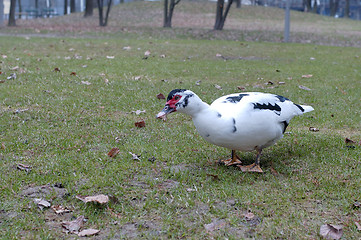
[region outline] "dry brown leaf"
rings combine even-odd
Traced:
[[[219,85],[215,84],[214,87],[219,90],[222,90],[222,87]]]
[[[110,157],[114,157],[120,152],[119,148],[115,148],[117,147],[113,148],[109,151],[107,155]]]
[[[209,174],[207,172],[207,176],[213,177],[212,178],[212,180],[216,180],[214,181],[220,180],[218,176],[219,175]]]
[[[79,237],[83,237],[92,236],[97,234],[101,231],[100,230],[94,229],[86,229],[84,230],[83,230],[80,232],[78,234]]]
[[[135,115],[140,115],[142,113],[146,113],[146,110],[135,110],[137,111],[133,111],[131,112],[137,114]]]
[[[352,140],[348,138],[345,138],[345,143],[348,144],[356,144],[356,141]]]
[[[325,224],[320,227],[320,234],[323,238],[333,240],[337,240],[341,238],[343,234],[343,231],[342,226],[338,225],[329,224]]]
[[[34,201],[40,209],[47,208],[49,208],[51,205],[51,203],[43,199],[39,198],[35,198]]]
[[[311,74],[305,74],[307,75],[302,75],[302,78],[312,78],[314,76]]]
[[[22,170],[28,172],[32,171],[31,170],[31,166],[20,163],[17,164],[17,169]]]
[[[108,196],[103,194],[98,194],[100,195],[90,196],[83,197],[81,196],[76,196],[76,198],[86,203],[91,202],[102,204],[108,203],[109,202],[109,198]]]
[[[249,221],[255,218],[255,215],[250,211],[248,211],[245,215],[244,213],[245,220]]]
[[[77,234],[82,226],[85,218],[84,216],[79,216],[76,220],[70,221],[66,221],[62,222],[62,227],[66,229],[67,231],[71,233],[75,233]]]
[[[60,205],[54,205],[50,207],[54,210],[54,211],[56,214],[60,214],[70,212],[70,210],[65,208],[66,207],[64,207]]]
[[[313,90],[309,88],[301,85],[299,85],[299,88],[303,90],[309,91]]]
[[[140,156],[131,152],[128,153],[132,155],[132,159],[135,160],[141,160],[139,158]]]
[[[207,232],[210,232],[224,228],[225,228],[226,224],[226,221],[222,219],[220,220],[216,220],[218,219],[214,220],[209,224],[204,224],[204,226]]]
[[[146,125],[144,120],[139,121],[135,122],[135,127],[141,128],[146,126],[144,125]]]
[[[309,127],[309,131],[317,132],[320,130],[318,128],[314,127]]]
[[[159,99],[165,99],[165,96],[161,93],[159,93],[159,95],[158,93],[156,97]]]
[[[1,145],[1,149],[5,150],[6,148],[4,143],[2,141]]]
[[[87,85],[91,85],[91,83],[87,81],[81,81],[81,83]]]
[[[56,72],[60,72],[60,70],[57,66],[56,68],[54,68],[55,73]]]
[[[72,76],[76,76],[77,75],[76,72],[71,72],[70,75]]]

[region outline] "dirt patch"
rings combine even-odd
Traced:
[[[57,184],[53,185],[47,184],[48,185],[38,186],[29,186],[21,191],[20,196],[22,196],[32,198],[42,198],[50,200],[58,199],[62,199],[66,196],[68,196],[68,191],[61,184]]]

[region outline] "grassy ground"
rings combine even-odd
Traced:
[[[0,167],[0,238],[50,239],[75,238],[77,235],[62,233],[61,222],[83,215],[87,218],[84,228],[94,228],[102,230],[94,239],[146,238],[151,239],[183,238],[200,239],[210,238],[227,239],[251,238],[262,239],[317,239],[320,226],[327,223],[343,225],[344,239],[355,239],[360,235],[355,222],[361,221],[361,211],[355,203],[360,199],[360,145],[346,146],[345,137],[358,142],[361,138],[360,87],[360,57],[359,48],[319,46],[308,44],[257,43],[214,40],[161,39],[144,37],[114,38],[107,34],[108,38],[77,38],[1,37],[0,46],[0,89]],[[249,91],[262,91],[280,94],[298,103],[312,105],[316,110],[292,121],[285,136],[277,145],[266,149],[261,163],[265,174],[248,174],[231,167],[218,166],[215,162],[229,156],[230,151],[209,144],[199,137],[190,118],[175,113],[165,122],[155,119],[156,113],[163,108],[164,101],[156,98],[157,93],[167,94],[173,88],[187,88],[193,90],[209,103],[220,96],[238,91],[238,85]],[[76,195],[93,195],[102,193],[114,197],[106,206],[86,204],[76,199]],[[50,209],[40,210],[32,200],[42,198],[70,209],[70,213],[58,215]],[[255,153],[242,153],[243,162],[250,163],[254,161]],[[114,146],[121,150],[114,159],[106,155]],[[143,119],[147,127],[137,129],[133,123]],[[31,166],[29,172],[17,168],[19,163]],[[140,155],[140,160],[133,160],[130,152]],[[144,60],[144,53],[148,49],[152,54]],[[138,116],[131,112],[137,110],[146,110]],[[317,127],[319,132],[309,131],[309,127]],[[16,73],[16,79],[7,79],[12,73]],[[214,84],[222,85],[222,90],[215,89]],[[309,73],[312,78],[302,78]],[[298,87],[306,86],[310,91]]]

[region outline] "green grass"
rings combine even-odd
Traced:
[[[356,141],[361,141],[360,84],[361,72],[359,68],[361,61],[358,48],[274,43],[256,43],[236,41],[169,39],[141,37],[117,38],[107,34],[107,38],[44,38],[0,37],[0,80],[5,80],[0,86],[0,142],[5,146],[0,148],[0,238],[50,239],[69,238],[61,229],[61,221],[84,215],[88,219],[84,228],[100,228],[99,239],[139,238],[162,239],[170,238],[203,239],[209,238],[228,239],[252,238],[261,239],[317,239],[320,226],[327,223],[343,225],[345,239],[357,238],[359,233],[354,222],[361,221],[360,209],[353,208],[353,203],[360,199],[360,145],[349,149],[343,140],[347,137]],[[207,143],[198,135],[190,118],[180,114],[171,114],[166,122],[155,119],[155,115],[163,108],[164,101],[156,98],[157,93],[167,94],[173,88],[187,88],[192,90],[208,103],[223,95],[239,91],[237,86],[243,86],[248,91],[260,91],[280,94],[300,104],[313,105],[315,111],[293,119],[284,138],[275,145],[265,150],[261,163],[264,174],[241,173],[238,169],[219,166],[214,162],[229,156],[230,151]],[[76,199],[75,195],[93,195],[102,193],[117,198],[106,206],[87,205]],[[59,204],[72,210],[71,214],[55,215],[51,209],[39,210],[33,202],[33,197],[44,197],[54,205]],[[207,232],[204,226],[215,220],[225,220],[222,229]],[[50,193],[35,192],[33,196],[26,195],[27,190],[50,183]],[[245,220],[244,215],[250,210],[260,219],[254,226]],[[240,153],[244,163],[252,163],[255,158],[255,153]],[[63,184],[68,194],[60,196],[53,184]],[[107,152],[117,146],[121,152],[114,158],[108,158]],[[30,165],[32,169],[29,173],[16,169],[18,163]],[[134,122],[145,119],[146,128],[135,128]],[[140,155],[140,161],[132,160],[130,152]],[[17,73],[17,78],[12,80],[5,79],[12,73]],[[136,110],[147,110],[139,116],[130,112]],[[149,59],[143,59],[146,50],[151,52]],[[319,132],[308,131],[310,126],[319,128]],[[300,85],[308,87],[311,91],[301,90]],[[215,89],[214,84],[222,85],[222,90]],[[313,78],[301,78],[306,74],[312,74]],[[229,60],[215,56],[220,53]],[[271,80],[275,85],[264,85]],[[194,84],[201,79],[200,87]],[[129,45],[132,50],[122,50]]]

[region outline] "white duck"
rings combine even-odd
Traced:
[[[235,93],[221,97],[216,100],[210,105],[202,101],[194,92],[184,89],[174,89],[169,93],[166,104],[163,110],[157,114],[157,118],[165,118],[167,114],[177,111],[183,113],[190,115],[199,134],[207,141],[216,145],[231,149],[232,153],[231,159],[223,160],[226,165],[237,165],[242,171],[263,172],[260,166],[260,156],[263,149],[276,143],[277,140],[281,139],[291,119],[295,116],[314,110],[311,106],[301,105],[296,104],[284,97],[278,95],[266,93],[252,92]],[[241,162],[235,152],[236,150],[243,151],[257,151],[257,155],[255,163],[247,166],[240,165]]]

